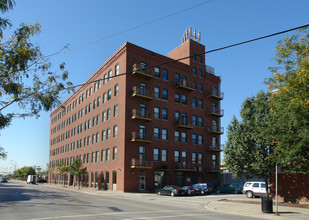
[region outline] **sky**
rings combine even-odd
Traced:
[[[66,62],[66,69],[70,72],[69,79],[74,85],[82,84],[120,47],[127,41],[160,54],[166,55],[181,44],[181,39],[186,29],[192,27],[201,33],[201,43],[206,46],[206,51],[218,48],[296,27],[309,23],[308,11],[309,5],[309,0],[212,0],[129,0],[93,0],[89,1],[79,0],[55,0],[51,1],[43,0],[16,0],[16,4],[13,10],[3,16],[11,20],[13,27],[6,31],[7,35],[22,23],[31,24],[38,22],[42,27],[42,33],[32,41],[39,45],[44,55],[52,54],[61,50],[64,46],[69,45],[69,50],[51,58],[50,61],[55,68],[62,62]],[[220,107],[224,110],[224,116],[221,120],[221,125],[225,130],[220,143],[225,144],[227,127],[234,115],[239,118],[239,113],[243,100],[254,95],[259,91],[268,89],[264,83],[265,78],[272,77],[268,67],[275,66],[275,48],[279,40],[296,33],[296,31],[212,53],[206,54],[206,64],[215,68],[215,74],[220,76],[222,80],[221,87],[224,97]],[[43,170],[47,167],[49,156],[50,112],[42,112],[40,118],[14,119],[11,126],[0,131],[0,145],[9,154],[6,160],[0,160],[0,172],[8,172],[24,166],[40,166]],[[16,105],[6,109],[3,113],[16,111]],[[62,94],[62,102],[70,95]]]

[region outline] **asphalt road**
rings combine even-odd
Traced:
[[[70,191],[60,188],[54,188],[50,187],[46,184],[34,185],[28,185],[24,183],[16,182],[10,182],[8,183],[0,183],[0,219],[7,220],[31,219],[32,220],[59,219],[81,219],[85,220],[92,219],[117,219],[122,220],[145,219],[172,219],[170,220],[193,219],[214,219],[218,220],[225,219],[233,220],[252,219],[258,219],[245,216],[231,215],[207,210],[204,205],[220,198],[218,195],[187,197],[180,197],[160,196],[153,194],[115,193],[93,194]],[[243,197],[243,195],[230,195],[234,197]]]

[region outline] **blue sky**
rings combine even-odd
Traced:
[[[203,0],[127,0],[94,0],[90,1],[74,0],[56,0],[50,1],[28,0],[16,0],[16,5],[13,11],[5,15],[16,27],[21,23],[27,24],[37,22],[42,25],[42,33],[33,40],[41,47],[45,55],[54,53],[62,49],[65,45],[70,44],[71,50],[63,54],[52,57],[51,61],[55,67],[62,62],[66,63],[67,69],[70,73],[69,77],[72,84],[81,84],[92,74],[123,44],[127,41],[161,54],[165,55],[181,44],[181,38],[187,27],[191,27],[201,32],[201,43],[206,46],[206,50],[210,50],[273,33],[303,25],[308,23],[309,0],[214,0],[192,9],[107,39],[82,47],[81,46],[144,23],[182,10],[207,1]],[[264,79],[271,76],[268,67],[274,65],[275,46],[279,40],[296,32],[292,32],[287,34],[281,35],[244,45],[212,53],[206,54],[206,64],[215,68],[215,73],[221,76],[222,80],[221,89],[224,94],[222,105],[224,113],[221,123],[225,130],[234,115],[238,116],[241,105],[245,98],[254,95],[261,89],[265,89]],[[0,171],[11,171],[16,163],[18,168],[25,166],[41,166],[44,170],[48,162],[49,150],[49,112],[42,113],[40,118],[15,119],[10,127],[0,131],[0,144],[8,153],[8,158],[4,161],[0,161]],[[223,145],[226,140],[225,133],[221,139]],[[15,111],[15,105],[6,111]],[[69,96],[64,93],[63,101]]]

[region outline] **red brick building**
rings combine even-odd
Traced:
[[[68,184],[72,184],[74,178],[69,178],[65,175],[60,175],[55,166],[62,161],[68,166],[75,158],[81,158],[88,172],[82,179],[82,187],[96,187],[124,191],[152,191],[156,188],[169,184],[182,186],[202,182],[218,184],[220,167],[220,153],[221,149],[220,136],[224,131],[220,126],[220,119],[223,115],[220,102],[223,98],[220,88],[220,78],[214,74],[213,68],[205,65],[205,46],[189,38],[166,56],[145,49],[130,43],[126,43],[121,47],[79,88],[55,110],[50,114],[50,154],[49,161],[51,168],[49,181],[61,184],[69,180]],[[179,61],[175,60],[188,56],[193,56]]]

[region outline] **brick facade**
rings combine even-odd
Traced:
[[[220,78],[210,71],[206,71],[205,58],[204,54],[205,46],[195,41],[189,39],[166,56],[161,55],[127,42],[111,56],[93,75],[51,114],[50,154],[49,161],[51,168],[49,181],[56,183],[67,183],[72,184],[73,178],[68,178],[60,175],[55,166],[62,161],[68,166],[76,157],[83,159],[83,166],[87,167],[88,174],[82,177],[82,186],[105,188],[122,191],[152,191],[156,188],[169,184],[182,186],[202,182],[218,184],[220,165],[220,136],[223,132],[220,126],[220,119],[223,115],[220,104],[223,97],[220,91]],[[175,61],[177,59],[194,55],[196,56],[183,60]],[[104,76],[109,76],[110,70],[112,78],[104,80]],[[115,149],[117,149],[117,158],[113,157]],[[117,134],[114,138],[114,128],[117,128]],[[110,111],[110,118],[106,117]]]

